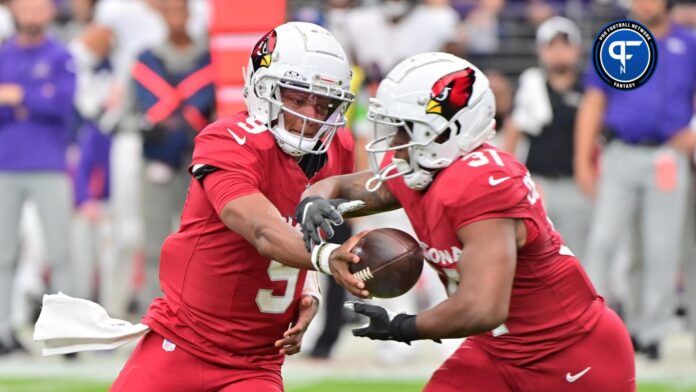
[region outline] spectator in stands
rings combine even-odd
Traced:
[[[644,261],[637,266],[642,278],[636,297],[640,302],[640,313],[625,320],[639,347],[652,359],[660,358],[659,345],[667,331],[667,324],[674,310],[675,286],[689,185],[689,159],[696,144],[696,134],[688,127],[694,112],[694,94],[696,90],[696,40],[691,32],[670,22],[668,0],[632,0],[630,17],[644,24],[656,37],[659,60],[652,78],[639,88],[627,91],[614,89],[602,81],[590,65],[586,81],[586,91],[578,113],[576,129],[575,174],[578,185],[588,195],[597,197],[587,252],[587,271],[600,294],[611,295],[608,279],[613,259],[621,237],[630,229],[632,216],[638,212],[641,217],[639,244]],[[603,151],[599,172],[593,162],[595,144],[602,129],[609,140]]]
[[[116,270],[123,267],[115,262],[113,255],[113,244],[108,207],[110,192],[110,180],[111,134],[100,127],[99,122],[107,100],[113,72],[109,59],[98,60],[88,53],[79,41],[79,37],[92,20],[95,0],[70,0],[72,19],[61,28],[64,39],[70,39],[69,49],[76,63],[77,85],[75,96],[75,106],[79,119],[77,127],[76,147],[78,157],[74,169],[75,203],[77,210],[73,220],[71,251],[71,256],[75,265],[74,286],[74,296],[81,298],[96,298],[119,318],[126,318],[126,314],[119,311],[119,307],[115,306],[113,297],[114,287],[125,286]]]
[[[368,81],[378,81],[395,65],[402,60],[416,53],[441,50],[456,38],[456,28],[459,18],[457,13],[448,5],[438,1],[429,1],[419,4],[414,0],[383,0],[379,5],[353,9],[346,23],[346,35],[349,39],[348,50],[353,56],[353,61],[366,72]]]
[[[66,48],[44,33],[55,14],[53,0],[13,0],[11,6],[18,32],[0,49],[0,190],[0,291],[0,355],[15,349],[10,323],[10,304],[13,274],[19,246],[18,240],[20,216],[24,202],[30,199],[37,205],[42,224],[46,250],[51,273],[50,291],[71,292],[68,250],[69,239],[68,232],[72,210],[72,191],[66,171],[66,152],[70,135],[69,128],[75,84],[74,65]]]
[[[64,11],[64,16],[61,24],[57,28],[57,35],[63,42],[68,43],[81,34],[82,34],[83,30],[91,21],[96,0],[69,0],[66,5],[70,5]]]
[[[336,38],[344,47],[348,47],[348,43],[351,38],[347,35],[346,26],[348,17],[350,14],[356,0],[329,0],[327,3],[327,9],[325,13],[325,27],[334,34]]]
[[[100,0],[96,4],[93,22],[85,28],[84,33],[73,45],[89,69],[96,69],[103,59],[110,59],[114,75],[110,87],[106,90],[108,97],[97,123],[102,130],[115,133],[112,139],[110,189],[110,209],[114,247],[113,259],[120,264],[114,271],[113,280],[128,283],[131,276],[136,276],[132,267],[139,264],[143,256],[143,229],[141,201],[142,143],[137,123],[127,116],[124,104],[124,91],[131,78],[131,69],[139,53],[148,48],[163,42],[167,36],[166,26],[160,13],[161,0]],[[206,12],[207,1],[189,0],[192,16],[187,30],[195,37],[205,37],[207,31]],[[114,304],[107,309],[114,314],[124,314],[134,285],[122,283],[109,294]]]
[[[143,52],[133,68],[132,75],[135,83],[134,108],[144,127],[144,175],[143,190],[146,264],[144,289],[139,298],[140,304],[145,307],[156,297],[161,295],[159,288],[159,261],[162,242],[178,225],[177,221],[183,207],[190,179],[187,169],[193,148],[193,139],[196,133],[204,128],[211,120],[214,107],[213,73],[207,46],[204,42],[194,40],[186,29],[189,13],[187,0],[168,0],[162,3],[161,11],[168,30],[168,37],[163,43]]]
[[[498,49],[499,45],[499,15],[505,4],[505,0],[481,0],[476,7],[469,12],[463,24],[464,30],[464,52],[473,55],[494,54]]]
[[[549,1],[545,0],[528,0],[527,5],[525,11],[525,17],[531,24],[535,26],[539,26],[546,20],[553,16],[556,12],[554,8]]]
[[[526,69],[520,77],[511,120],[505,128],[505,149],[514,154],[517,150],[519,137],[524,137],[528,142],[528,150],[526,154],[526,164],[534,179],[538,188],[543,193],[548,215],[570,248],[580,260],[584,260],[587,236],[589,231],[591,212],[591,200],[577,188],[573,178],[574,127],[578,106],[582,97],[579,63],[581,50],[581,34],[576,24],[568,18],[556,16],[542,23],[536,34],[537,50],[540,66]]]
[[[673,12],[673,17],[676,22],[680,24],[690,28],[696,32],[696,3],[692,2],[684,1],[680,1],[675,4]]]

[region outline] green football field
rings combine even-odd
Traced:
[[[286,387],[287,392],[385,392],[389,391],[410,392],[416,392],[421,390],[423,383],[415,382],[375,381],[364,382],[348,381],[326,380],[300,385],[294,385],[290,383]],[[102,392],[107,390],[109,384],[101,382],[91,382],[69,379],[6,379],[0,379],[0,392]],[[644,383],[639,386],[639,392],[696,392],[696,385],[686,386],[652,383]]]

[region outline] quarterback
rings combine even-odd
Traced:
[[[308,205],[302,224],[307,238],[316,244],[318,227],[334,213],[329,200],[338,198],[363,200],[365,207],[351,215],[376,213],[403,207],[423,246],[427,261],[438,271],[450,297],[418,315],[397,314],[378,306],[349,301],[347,307],[370,318],[370,324],[352,331],[355,336],[409,343],[414,340],[470,337],[435,371],[424,391],[635,391],[634,355],[626,327],[597,294],[582,267],[548,219],[543,204],[526,167],[510,155],[486,143],[494,134],[495,102],[486,76],[469,62],[445,53],[424,53],[402,61],[382,81],[367,115],[375,123],[376,139],[366,146],[374,162],[373,170],[334,177],[316,183],[304,192],[302,205]],[[334,274],[339,282],[351,284],[348,274]]]
[[[154,300],[142,322],[152,329],[141,340],[112,387],[111,391],[283,391],[280,368],[285,356],[299,352],[302,335],[316,312],[318,296],[312,288],[317,260],[304,249],[298,225],[293,221],[294,209],[306,187],[320,179],[354,171],[353,138],[344,128],[345,112],[353,98],[349,91],[351,73],[345,52],[333,36],[321,27],[306,23],[286,23],[266,34],[254,47],[245,74],[245,102],[249,111],[212,123],[196,137],[190,173],[193,177],[182,214],[180,229],[163,242],[160,261],[160,283],[164,296]],[[323,265],[355,262],[356,257],[345,250],[348,245],[323,255]],[[364,283],[353,280],[352,289],[359,292]]]

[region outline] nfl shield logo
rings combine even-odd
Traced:
[[[175,350],[176,346],[173,342],[167,339],[164,339],[162,345],[162,347],[164,351],[171,352]]]

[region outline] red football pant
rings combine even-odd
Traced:
[[[511,365],[502,360],[491,357],[476,344],[474,339],[467,339],[447,361],[434,373],[423,392],[440,392],[483,391],[487,392],[536,391],[575,391],[632,392],[636,391],[634,353],[629,336],[622,322],[614,312],[606,308],[605,313],[593,329],[585,338],[561,351],[523,368]]]
[[[245,370],[226,368],[204,361],[175,346],[154,331],[150,331],[139,343],[109,391],[135,392],[140,391],[155,392],[160,391],[164,392],[179,391],[196,392],[200,391],[243,392],[253,391],[264,392],[280,392],[284,390],[280,373],[263,370]]]

